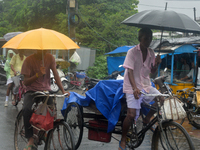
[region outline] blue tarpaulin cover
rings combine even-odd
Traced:
[[[84,107],[85,106],[89,106],[90,101],[93,100],[95,103],[97,108],[108,120],[108,127],[107,132],[111,132],[115,127],[119,119],[121,109],[121,105],[120,100],[124,95],[123,90],[123,80],[103,80],[99,82],[98,83],[94,88],[93,88],[86,92],[86,97],[78,94],[74,92],[70,92],[70,97],[65,99],[62,110],[61,110],[63,117],[68,103],[75,102]]]
[[[134,47],[135,47],[135,45],[133,46],[123,46],[119,47],[112,51],[108,53],[104,53],[107,54],[112,54],[125,53],[130,49]]]
[[[108,70],[108,74],[111,74],[115,71],[121,71],[125,69],[123,67],[119,67],[119,65],[123,65],[125,58],[125,56],[122,56],[118,57],[107,57],[107,62]]]

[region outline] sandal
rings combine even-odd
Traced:
[[[126,146],[125,149],[122,148],[120,144],[121,144],[121,141],[119,141],[119,148],[122,150],[126,150]]]
[[[37,150],[37,147],[33,145],[29,145],[24,148],[27,150],[30,148],[32,148],[29,150]]]

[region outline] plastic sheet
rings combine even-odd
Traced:
[[[65,109],[67,108],[67,104],[73,102],[75,102],[84,107],[85,106],[89,106],[89,104],[91,100],[95,102],[97,108],[108,120],[108,128],[107,132],[111,132],[114,128],[119,119],[121,107],[120,99],[124,96],[123,89],[123,80],[101,80],[103,81],[99,81],[97,85],[93,88],[86,92],[86,97],[74,92],[70,92],[70,97],[65,99],[62,110],[61,111],[64,117]]]

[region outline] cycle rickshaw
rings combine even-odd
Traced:
[[[86,92],[86,97],[78,95],[77,93],[71,92],[70,98],[66,100],[63,106],[62,113],[65,120],[70,126],[74,135],[75,144],[75,148],[78,149],[81,143],[83,132],[84,127],[89,130],[88,139],[97,141],[106,142],[110,142],[111,138],[111,134],[122,134],[122,127],[123,121],[126,115],[126,102],[122,92],[122,88],[123,80],[103,80],[98,83],[95,87],[90,90]],[[158,113],[146,127],[136,126],[138,121],[134,121],[127,135],[127,149],[133,149],[140,146],[144,139],[146,131],[149,129],[157,122],[157,127],[153,134],[151,147],[155,150],[166,149],[180,149],[184,148],[193,150],[194,148],[193,144],[189,135],[183,127],[179,124],[170,120],[162,119],[162,115],[160,113],[160,105],[156,108],[149,104],[142,104],[147,108],[154,109]],[[170,96],[167,94],[155,95],[158,96]],[[158,100],[158,104],[160,104],[159,99]],[[143,114],[145,114],[144,110]]]

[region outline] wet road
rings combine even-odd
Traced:
[[[21,109],[23,104],[19,103],[17,107],[12,106],[11,104],[11,100],[9,98],[9,105],[8,107],[4,107],[4,103],[6,92],[6,88],[8,87],[0,85],[0,96],[1,94],[0,101],[0,150],[13,150],[14,148],[14,124],[17,114]],[[84,133],[82,141],[79,150],[98,150],[102,149],[107,150],[117,150],[118,148],[118,141],[113,138],[112,138],[110,143],[105,143],[88,140],[88,131],[85,127],[84,129]],[[192,138],[196,150],[200,149],[200,130],[196,129],[190,125],[186,120],[183,125],[186,129]],[[152,132],[148,131],[142,144],[139,148],[136,148],[136,150],[150,150],[151,140],[152,136]],[[57,101],[57,105],[59,110],[62,108],[63,100],[63,99]],[[112,134],[112,136],[119,140],[120,139],[120,135]],[[62,116],[59,112],[58,117],[62,118]],[[78,90],[74,92],[81,93]],[[38,148],[41,149],[43,148]]]

